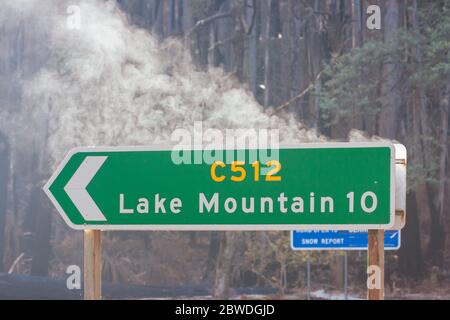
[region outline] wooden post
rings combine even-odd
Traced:
[[[101,300],[101,230],[85,230],[84,233],[84,300]]]
[[[368,300],[384,300],[384,230],[369,230],[368,233],[368,294]],[[375,283],[379,283],[379,288],[374,288],[373,286],[369,286],[369,282]],[[379,279],[375,279],[374,277],[379,277]],[[374,279],[374,281],[370,281]]]

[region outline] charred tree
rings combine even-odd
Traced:
[[[220,247],[220,233],[215,231],[214,231],[210,233],[210,240],[207,261],[204,275],[203,276],[203,280],[208,280],[215,277],[214,270],[217,263],[217,258],[219,253]]]
[[[237,238],[238,236],[236,232],[228,231],[221,234],[220,246],[219,255],[217,261],[214,287],[213,294],[214,299],[218,299],[221,300],[229,298],[229,292],[232,275],[233,267],[233,262],[234,254],[236,247]]]
[[[420,238],[419,236],[420,232],[420,228],[418,216],[418,207],[416,201],[416,193],[412,191],[407,194],[406,208],[408,217],[407,222],[402,232],[402,244],[399,253],[399,267],[401,274],[411,279],[417,279],[421,277],[424,269]]]
[[[383,79],[384,79],[381,91],[383,99],[382,107],[379,119],[379,134],[385,138],[396,139],[399,125],[399,112],[401,103],[400,80],[400,64],[396,61],[385,61],[383,68]],[[389,0],[385,2],[384,24],[383,26],[385,42],[389,44],[394,43],[397,38],[400,26],[400,1]]]
[[[407,222],[405,227],[402,231],[402,245],[399,252],[399,270],[402,274],[411,279],[418,279],[423,275],[424,267],[421,239],[420,217],[430,212],[430,208],[428,196],[428,186],[426,182],[420,181],[407,195]],[[410,136],[412,137],[413,147],[408,149],[408,156],[412,163],[420,163],[421,166],[426,166],[427,162],[427,158],[422,156],[426,152],[421,142],[424,136],[428,134],[426,125],[427,121],[426,117],[427,109],[424,87],[418,84],[414,90],[413,99],[412,97],[411,127],[408,131]],[[417,1],[414,1],[411,11],[411,16],[410,18],[413,30],[417,31],[419,28],[419,19],[417,9]],[[412,54],[418,62],[419,69],[421,69],[422,57],[422,49],[419,43],[413,50]]]
[[[446,230],[445,207],[446,179],[448,151],[448,133],[450,101],[450,85],[447,84],[443,91],[443,95],[440,102],[440,117],[441,121],[440,128],[440,134],[441,138],[440,145],[440,150],[438,174],[438,182],[435,200],[430,196],[432,209],[431,211],[430,240],[427,249],[427,258],[431,266],[435,266],[439,268],[443,268],[445,251]]]
[[[51,237],[51,232],[52,212],[47,198],[40,186],[36,186],[32,192],[34,193],[33,197],[36,201],[33,206],[36,217],[35,222],[35,229],[32,246],[32,254],[31,275],[46,276],[48,275],[49,267],[49,263],[51,259],[51,253],[52,253],[50,241]]]
[[[4,247],[5,243],[5,227],[6,221],[7,199],[7,187],[9,179],[10,157],[9,152],[9,147],[8,140],[6,136],[0,132],[0,272],[4,271],[4,253],[6,248]]]

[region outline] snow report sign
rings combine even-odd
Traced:
[[[71,150],[44,188],[46,192],[68,225],[75,229],[210,230],[275,230],[322,229],[345,230],[388,229],[394,224],[395,161],[394,146],[386,143],[322,143],[284,146],[273,150],[263,149],[202,149],[196,148],[180,150],[162,147],[132,147],[78,148]]]

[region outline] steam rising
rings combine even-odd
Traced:
[[[195,121],[203,121],[203,128],[279,128],[281,142],[318,141],[315,131],[306,129],[290,115],[269,117],[243,85],[216,68],[205,72],[196,70],[182,46],[182,42],[173,38],[160,43],[149,32],[129,25],[115,2],[94,0],[76,2],[80,9],[81,29],[74,30],[67,27],[67,7],[74,2],[48,0],[43,1],[25,1],[26,7],[22,6],[16,1],[7,1],[6,12],[11,11],[17,14],[24,11],[33,19],[43,19],[29,13],[46,12],[45,23],[39,23],[43,29],[39,34],[49,34],[48,38],[40,39],[49,51],[48,61],[23,87],[23,100],[32,113],[40,112],[49,115],[49,148],[54,159],[59,160],[72,146],[91,145],[140,145],[169,142],[171,134],[177,127],[191,130]]]

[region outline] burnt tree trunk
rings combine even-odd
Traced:
[[[446,221],[445,217],[444,206],[446,183],[446,179],[448,147],[448,129],[449,115],[450,93],[450,85],[446,85],[445,91],[441,103],[441,111],[440,115],[441,121],[441,148],[439,166],[439,183],[437,188],[436,201],[431,201],[431,220],[430,239],[427,250],[427,257],[431,265],[443,268],[445,250],[446,230]],[[432,194],[429,199],[433,199]]]
[[[152,27],[153,34],[155,34],[161,39],[165,38],[164,37],[164,7],[165,1],[157,0],[156,0],[153,15],[153,21],[154,23]]]
[[[252,92],[255,97],[257,96],[258,66],[258,46],[260,34],[260,19],[258,2],[253,3],[256,6],[246,6],[246,12],[247,20],[249,24],[253,23],[251,31],[249,35],[248,44],[248,58],[247,56],[248,64],[248,80],[249,86]],[[250,21],[255,18],[255,21]]]
[[[445,247],[445,231],[444,226],[441,222],[439,213],[439,209],[433,202],[433,195],[429,193],[431,193],[433,189],[429,186],[428,188],[430,203],[430,219],[431,217],[430,226],[430,239],[427,246],[426,255],[427,263],[428,261],[430,267],[435,266],[442,267]]]
[[[264,102],[263,104],[266,109],[270,105],[271,99],[270,74],[271,47],[271,12],[270,10],[272,2],[271,0],[266,0],[263,2],[263,6],[265,14],[265,18],[263,19],[264,27],[263,26],[264,32],[265,49],[264,54]]]
[[[210,241],[209,245],[208,256],[206,265],[205,272],[203,276],[203,280],[207,280],[215,277],[214,273],[214,268],[217,262],[217,259],[220,247],[220,233],[215,231],[214,231],[210,233]]]
[[[413,191],[409,192],[407,196],[407,222],[405,227],[402,231],[402,245],[399,252],[399,265],[400,273],[410,278],[416,279],[423,275],[424,265],[421,242],[420,238],[421,232],[420,227],[421,221],[421,217],[428,216],[431,209],[429,203],[427,182],[419,182]],[[424,89],[420,84],[414,89],[414,96],[412,100],[413,105],[412,114],[412,125],[413,147],[408,150],[408,156],[412,163],[417,163],[424,167],[427,165],[427,159],[421,155],[426,154],[421,143],[421,139],[429,133],[426,130],[426,118],[424,118],[427,108]],[[415,31],[419,29],[419,19],[417,11],[417,1],[414,0],[411,20]],[[421,69],[422,55],[422,48],[418,44],[414,49],[414,54]]]
[[[7,205],[7,187],[9,179],[9,146],[8,141],[6,136],[0,133],[0,272],[4,271],[4,266],[5,238],[4,240],[5,232],[6,215]]]
[[[32,204],[34,208],[34,214],[36,215],[35,224],[35,229],[32,246],[32,254],[31,275],[44,276],[48,276],[49,264],[51,257],[51,247],[50,243],[51,235],[51,228],[52,214],[48,199],[46,197],[40,186],[38,184],[32,192],[35,193],[34,199],[36,199],[36,203]]]
[[[32,179],[33,183],[28,203],[24,225],[24,236],[23,234],[24,251],[26,255],[32,258],[31,261],[30,271],[31,275],[35,275],[44,276],[48,275],[48,271],[51,249],[50,243],[51,225],[51,210],[49,201],[42,189],[42,176],[37,169]],[[35,152],[32,157],[32,161],[33,167],[38,168],[39,158],[42,156]]]
[[[416,193],[412,191],[407,194],[406,203],[407,218],[408,220],[402,232],[402,244],[399,253],[399,267],[401,274],[412,279],[416,279],[422,275],[423,271],[423,262],[421,246],[419,235],[420,231],[416,198]]]
[[[230,232],[228,231],[221,234],[220,246],[219,255],[217,261],[214,290],[213,295],[214,299],[218,299],[221,300],[229,298],[229,292],[233,268],[233,259],[236,246],[236,241],[238,236],[236,232]]]
[[[43,135],[43,139],[35,142],[35,153],[34,155],[36,164],[32,182],[33,184],[28,211],[29,216],[33,222],[30,229],[32,231],[30,239],[32,241],[30,246],[32,259],[31,264],[31,275],[48,276],[49,264],[52,250],[50,242],[51,236],[51,227],[52,217],[50,203],[42,189],[43,183],[49,174],[49,155],[47,145],[49,138],[49,121],[51,112],[53,107],[52,99],[50,96],[47,106],[47,117],[44,124]]]
[[[383,67],[383,78],[385,79],[382,86],[382,94],[383,100],[379,123],[379,132],[381,136],[392,139],[396,139],[399,125],[399,112],[401,101],[401,95],[399,87],[400,83],[400,66],[398,62],[390,61],[386,61]],[[385,3],[384,26],[383,26],[385,42],[390,43],[394,42],[397,38],[400,25],[399,9],[400,5],[400,1],[386,1]]]

